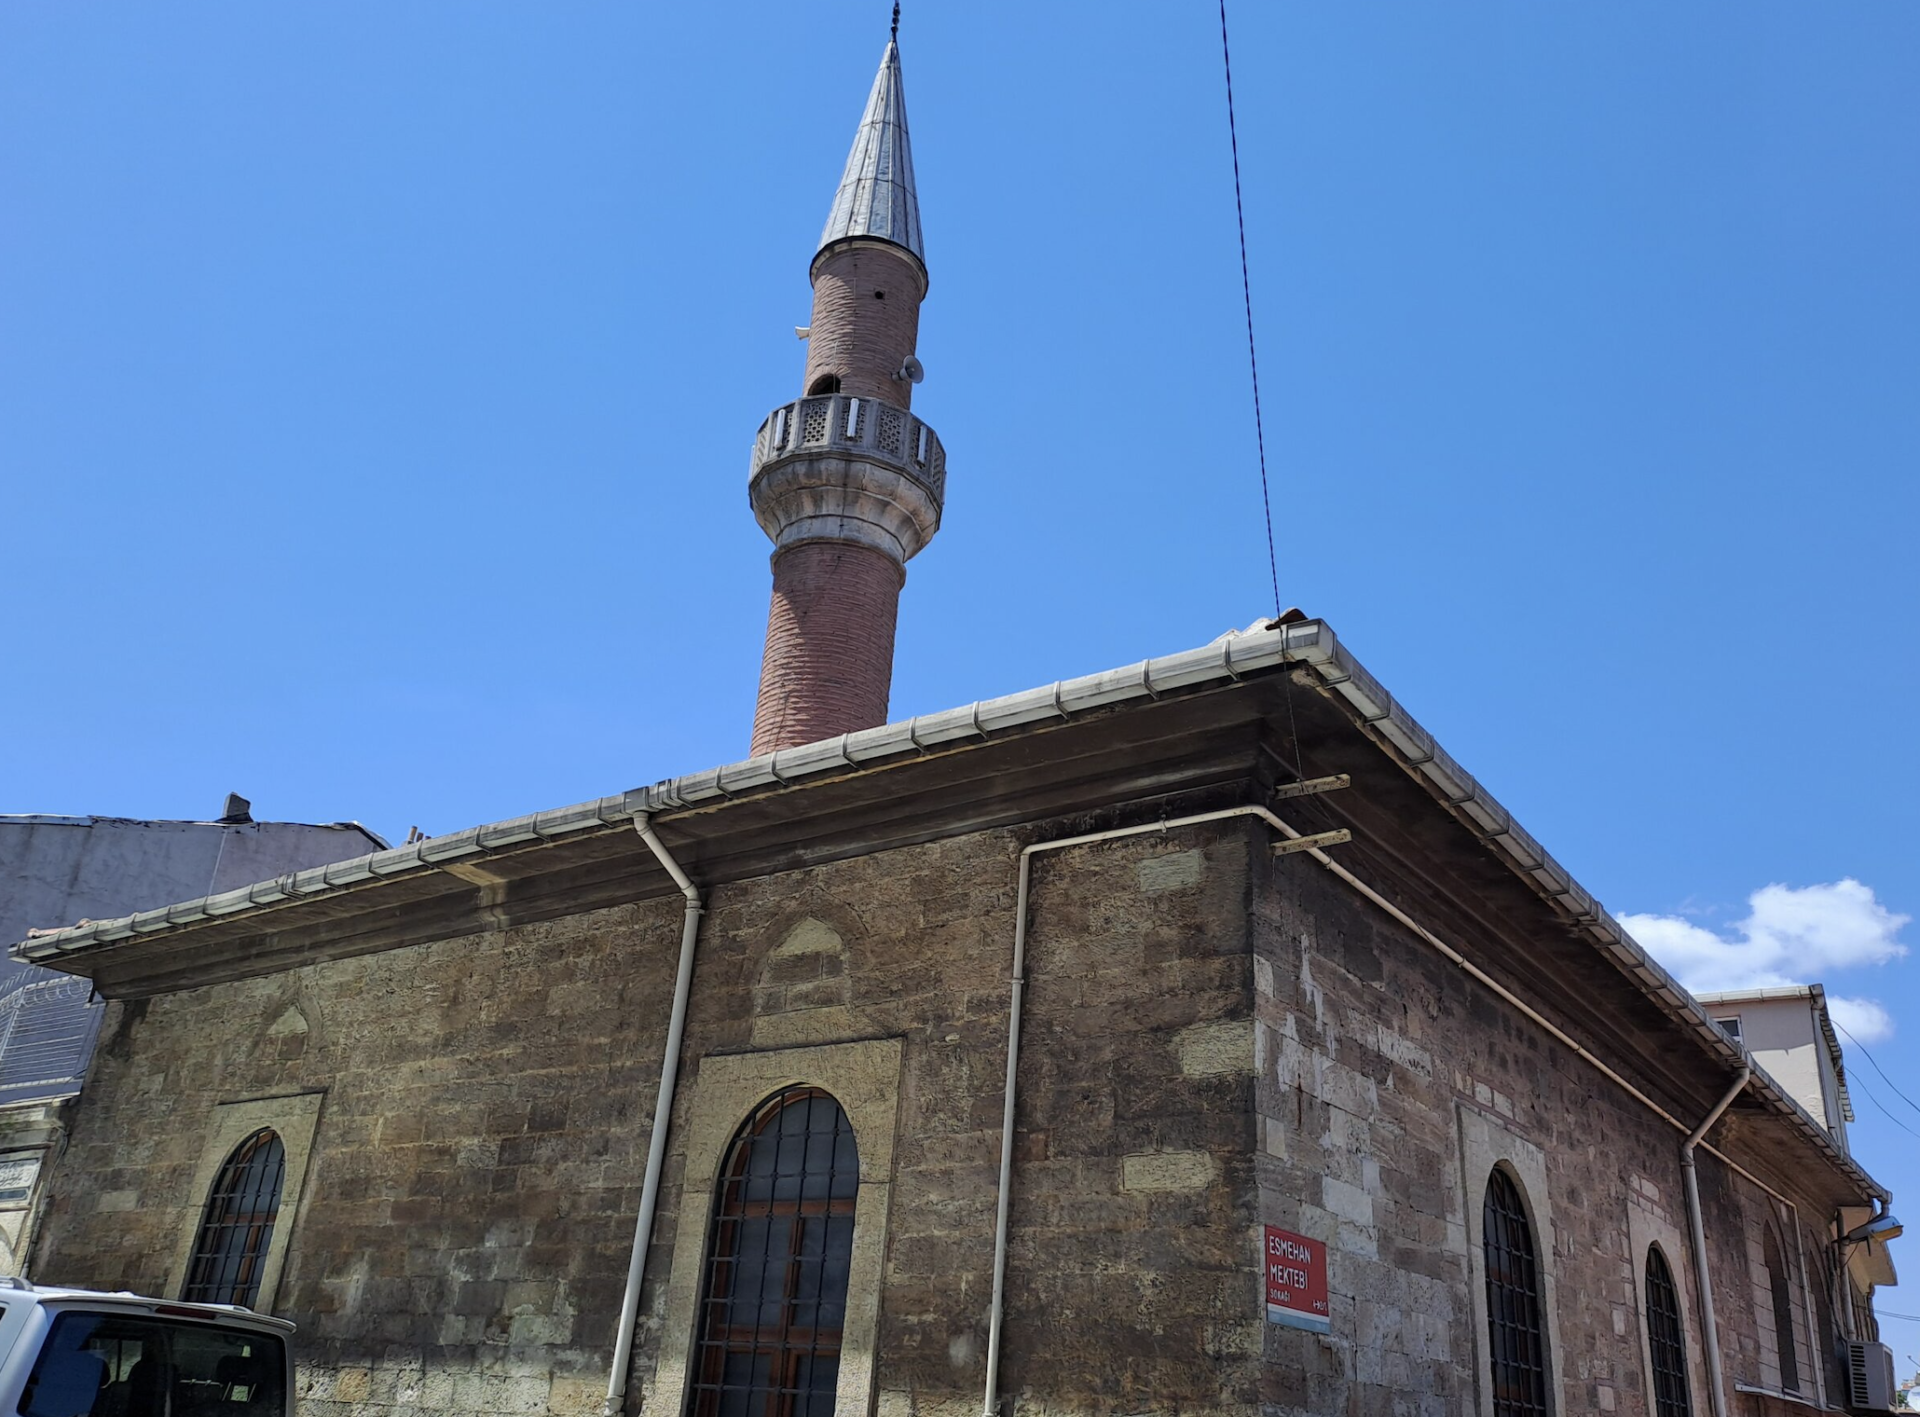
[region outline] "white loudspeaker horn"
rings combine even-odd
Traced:
[[[925,377],[924,366],[918,358],[908,354],[894,378],[917,385],[923,382]]]

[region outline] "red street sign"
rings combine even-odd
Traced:
[[[1326,1244],[1273,1226],[1264,1227],[1265,1313],[1269,1322],[1321,1332],[1330,1332]]]

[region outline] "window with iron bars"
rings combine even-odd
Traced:
[[[832,1417],[838,1376],[858,1187],[858,1154],[852,1127],[843,1109],[830,1095],[816,1088],[790,1086],[757,1107],[735,1139],[721,1174],[708,1241],[694,1376],[693,1417]]]
[[[277,1216],[285,1170],[285,1152],[280,1138],[270,1129],[261,1129],[244,1140],[227,1159],[216,1177],[196,1239],[182,1298],[191,1301],[234,1304],[255,1306]]]
[[[1655,1417],[1692,1417],[1686,1365],[1685,1342],[1677,1291],[1667,1262],[1658,1247],[1648,1247],[1645,1275],[1645,1306],[1654,1393]]]
[[[1518,1189],[1505,1172],[1496,1168],[1490,1176],[1483,1204],[1483,1239],[1494,1417],[1548,1417],[1546,1340],[1538,1265],[1530,1225]]]

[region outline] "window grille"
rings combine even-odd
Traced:
[[[878,442],[881,449],[896,456],[900,453],[903,427],[903,414],[897,410],[883,405],[879,408],[878,423]]]
[[[858,1185],[858,1155],[850,1122],[836,1100],[817,1088],[789,1087],[756,1108],[733,1143],[721,1178],[708,1242],[695,1375],[694,1417],[832,1417],[837,1383]]]
[[[1496,1169],[1490,1176],[1483,1204],[1483,1238],[1491,1362],[1491,1382],[1494,1417],[1547,1417],[1546,1346],[1537,1261],[1530,1226],[1516,1186],[1504,1172]]]
[[[1779,1361],[1780,1385],[1785,1392],[1797,1394],[1800,1390],[1795,1331],[1793,1321],[1788,1272],[1785,1266],[1784,1255],[1773,1226],[1766,1227],[1764,1242],[1764,1259],[1768,1274]]]
[[[1678,1298],[1671,1272],[1659,1248],[1649,1246],[1645,1276],[1646,1316],[1653,1378],[1655,1417],[1691,1417],[1684,1337]]]
[[[802,402],[801,443],[810,445],[824,441],[827,436],[831,406],[831,400],[822,399]]]
[[[272,1129],[263,1129],[246,1138],[231,1154],[216,1177],[196,1240],[182,1299],[192,1301],[253,1306],[258,1299],[262,1275],[275,1224],[285,1170],[284,1145]]]

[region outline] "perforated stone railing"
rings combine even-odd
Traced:
[[[758,431],[751,458],[750,480],[764,467],[799,453],[838,452],[857,455],[900,472],[922,484],[938,502],[944,499],[945,451],[931,427],[905,410],[874,399],[838,394],[798,399],[773,411]]]

